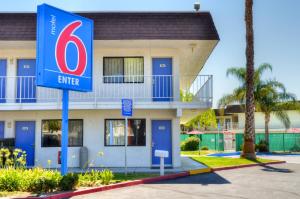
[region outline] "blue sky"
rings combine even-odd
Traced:
[[[272,64],[274,73],[265,75],[269,78],[275,78],[285,84],[289,92],[295,93],[300,100],[300,0],[254,0],[255,59],[255,66],[265,62]],[[214,19],[221,40],[209,58],[201,74],[214,74],[214,105],[221,96],[232,91],[239,84],[236,80],[226,77],[226,71],[228,67],[239,66],[245,66],[245,37],[244,14],[244,0],[200,0],[202,11],[210,11]],[[0,11],[5,12],[17,11],[22,12],[31,12],[36,10],[36,5],[40,3],[45,2],[70,11],[192,11],[194,0],[71,0],[54,0],[50,1],[38,0],[0,0]]]

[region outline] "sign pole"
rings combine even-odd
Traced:
[[[128,140],[127,138],[128,126],[128,117],[126,117],[125,120],[125,176],[127,176],[127,148],[128,142],[127,144]]]
[[[67,166],[68,156],[68,118],[69,100],[69,91],[66,89],[63,90],[62,107],[62,130],[61,149],[61,175],[63,175],[67,174],[68,170],[68,164]]]
[[[133,104],[132,99],[123,99],[121,100],[122,106],[122,116],[126,117],[125,118],[125,132],[124,134],[125,138],[124,149],[125,157],[124,155],[125,172],[125,176],[127,176],[127,153],[128,137],[127,138],[128,130],[128,117],[130,117],[132,116],[132,112]]]

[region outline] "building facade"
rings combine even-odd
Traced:
[[[91,167],[124,167],[124,142],[128,140],[127,160],[129,167],[147,167],[158,166],[159,160],[154,155],[154,149],[168,150],[170,155],[166,160],[166,166],[180,167],[180,123],[185,120],[212,106],[212,75],[205,75],[199,74],[206,61],[219,41],[219,37],[215,27],[210,13],[152,13],[80,13],[84,16],[94,20],[93,91],[88,93],[70,92],[69,133],[68,163],[70,167],[78,167],[80,158],[79,150],[82,146],[88,148],[88,160],[87,164]],[[61,128],[61,91],[55,89],[36,87],[35,80],[37,66],[35,61],[36,53],[36,13],[1,13],[0,19],[0,140],[13,140],[14,147],[24,149],[27,153],[27,166],[60,167],[58,155],[60,150]],[[133,98],[133,116],[129,120],[128,137],[124,138],[125,122],[121,115],[121,98]],[[67,50],[74,50],[74,46],[69,45]]]
[[[215,110],[217,121],[217,122],[221,124],[222,128],[229,130],[235,130],[242,133],[245,125],[245,115],[243,107],[239,105],[228,105],[225,110],[215,109]],[[282,132],[289,131],[289,129],[285,129],[285,127],[283,123],[273,114],[271,114],[269,126],[270,131],[273,132]],[[300,112],[297,110],[287,110],[286,112],[290,119],[291,124],[290,129],[290,130],[295,129],[300,129]],[[265,118],[264,113],[260,112],[255,112],[255,124],[256,132],[260,132],[260,133],[264,132],[265,126]]]

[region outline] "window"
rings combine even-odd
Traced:
[[[104,83],[143,83],[144,81],[144,58],[142,57],[104,57],[103,64],[103,69]]]
[[[61,145],[61,120],[42,120],[42,147],[60,147]],[[76,147],[83,146],[83,120],[78,119],[74,120],[69,120],[69,124],[68,129],[69,129],[68,140],[68,146],[71,147]]]
[[[125,132],[125,120],[121,119],[109,119],[105,120],[105,146],[124,146],[125,144],[125,138],[124,140]],[[128,119],[128,136],[127,138],[128,142],[128,146],[145,146],[146,144],[146,120],[144,119]]]

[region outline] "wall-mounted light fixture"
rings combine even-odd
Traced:
[[[11,66],[12,65],[14,64],[14,58],[9,58],[9,62]]]
[[[200,2],[198,1],[197,0],[194,4],[194,8],[196,12],[199,12],[200,8]]]
[[[196,49],[197,44],[195,43],[190,43],[189,45],[192,51],[193,54],[195,47]]]

